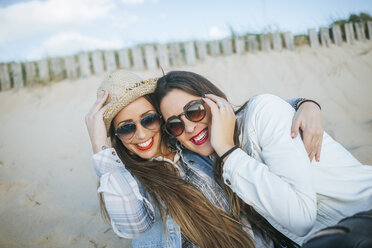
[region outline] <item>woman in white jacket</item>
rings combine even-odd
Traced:
[[[242,206],[242,200],[263,216],[276,228],[288,237],[300,244],[310,235],[321,228],[335,224],[344,217],[372,208],[372,167],[360,163],[347,150],[324,132],[321,160],[310,162],[300,137],[291,140],[290,131],[294,111],[284,100],[272,95],[260,95],[252,98],[235,113],[221,91],[208,80],[197,74],[189,72],[170,72],[159,80],[155,92],[160,110],[165,121],[165,130],[171,135],[176,137],[183,147],[205,156],[212,156],[216,158],[215,174],[230,199],[233,213],[239,215],[239,210]],[[194,110],[201,116],[199,122],[191,121],[185,113],[185,107],[191,101],[196,101],[201,99],[205,102],[205,109]]]

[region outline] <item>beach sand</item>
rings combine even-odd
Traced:
[[[95,100],[96,90],[104,76],[93,76],[88,78],[71,81],[67,80],[43,86],[0,92],[0,247],[130,247],[130,241],[121,239],[114,234],[109,224],[105,223],[100,215],[96,191],[97,178],[91,164],[92,152],[84,120],[85,115]],[[300,47],[293,51],[288,51],[239,55],[226,57],[210,58],[193,66],[185,66],[177,68],[169,68],[165,71],[176,69],[193,71],[205,76],[223,89],[234,104],[241,104],[251,96],[261,93],[273,93],[283,98],[306,97],[318,101],[322,107],[325,130],[363,163],[372,164],[372,41],[367,42],[313,50],[308,47]],[[161,70],[137,72],[145,78],[152,76],[161,76]]]

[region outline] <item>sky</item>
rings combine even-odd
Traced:
[[[352,13],[366,12],[372,15],[372,0],[314,0],[310,1],[288,0],[192,0],[56,0],[0,0],[0,62],[21,61],[32,61],[47,57],[72,55],[82,51],[89,51],[99,49],[119,49],[145,43],[165,43],[179,41],[220,39],[231,35],[231,29],[237,34],[254,33],[260,33],[272,31],[291,32],[295,34],[307,33],[307,29],[312,27],[317,28],[328,25],[335,19],[346,18]]]

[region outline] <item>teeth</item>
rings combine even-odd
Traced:
[[[193,138],[193,140],[197,143],[201,141],[203,139],[204,139],[207,133],[207,130],[205,130],[205,131],[200,133],[197,137]]]
[[[149,139],[148,141],[145,141],[147,142],[136,144],[141,147],[146,147],[151,143],[152,139],[153,138]]]

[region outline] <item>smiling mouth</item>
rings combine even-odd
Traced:
[[[206,128],[204,129],[196,135],[191,138],[190,140],[193,144],[197,145],[201,145],[205,143],[205,142],[208,138],[209,134],[208,136],[208,128]]]
[[[154,142],[153,138],[151,138],[145,142],[141,143],[135,145],[137,149],[142,150],[140,151],[144,151],[147,150],[151,148]]]

